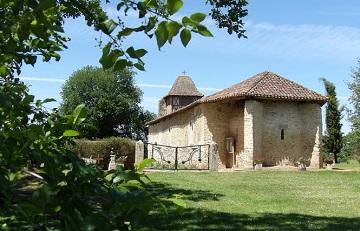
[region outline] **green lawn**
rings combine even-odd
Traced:
[[[360,165],[359,161],[355,160],[350,160],[350,161],[337,164],[336,163],[336,168],[343,169],[358,171],[360,171]]]
[[[180,213],[175,213],[173,207],[168,207],[168,215],[155,212],[145,220],[150,224],[144,229],[159,230],[360,230],[360,171],[309,171],[305,172],[291,171],[264,171],[223,172],[215,173],[206,172],[148,173],[153,182],[151,188],[153,193],[160,196],[166,196],[176,194],[180,195],[188,206]]]

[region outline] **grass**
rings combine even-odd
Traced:
[[[359,161],[355,160],[348,160],[350,161],[339,163],[340,164],[336,164],[336,168],[344,169],[349,170],[360,171],[360,165]]]
[[[150,187],[151,191],[157,195],[167,197],[175,194],[180,196],[186,203],[186,207],[181,213],[175,212],[175,208],[169,207],[169,215],[159,212],[155,212],[146,219],[147,226],[144,230],[360,230],[360,171],[309,171],[305,172],[289,171],[264,171],[253,171],[218,173],[204,172],[150,173],[149,175],[153,182]]]

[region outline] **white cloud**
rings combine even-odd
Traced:
[[[150,88],[163,88],[167,89],[171,88],[171,85],[155,84],[139,83],[141,84],[137,84],[137,86],[141,87]]]
[[[51,82],[56,82],[63,83],[67,80],[66,79],[56,78],[50,78],[32,77],[18,77],[22,80],[27,81],[32,81]],[[165,89],[169,89],[173,86],[172,85],[160,84],[152,84],[144,83],[135,84],[138,86],[138,87],[143,88],[152,88]],[[209,87],[198,87],[199,90],[208,91],[218,91],[222,89],[220,89]]]
[[[345,11],[347,12],[332,12],[318,11],[320,12],[315,12],[316,15],[320,15],[333,16],[360,16],[360,12],[354,12],[356,11],[351,12]]]
[[[49,82],[58,82],[63,83],[67,80],[64,79],[56,78],[48,78],[32,77],[18,77],[22,80],[27,81],[34,81]]]
[[[360,52],[360,28],[348,26],[321,25],[309,24],[301,24],[297,25],[287,24],[277,24],[266,22],[260,22],[246,21],[245,25],[248,38],[240,41],[233,36],[229,36],[219,32],[215,36],[218,38],[215,43],[208,47],[222,53],[260,55],[263,57],[299,57],[307,59],[311,59],[321,57],[321,58],[342,59],[340,60],[349,59],[353,60]],[[216,31],[214,27],[212,31]],[[218,39],[221,35],[222,39]]]

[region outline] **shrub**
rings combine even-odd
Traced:
[[[330,156],[328,156],[323,159],[324,163],[327,163],[325,164],[330,165],[334,163],[334,157]]]
[[[99,164],[103,169],[107,169],[110,158],[112,152],[116,157],[116,161],[124,163],[125,169],[132,169],[135,159],[135,142],[128,138],[114,137],[106,138],[92,141],[85,139],[80,139],[75,141],[74,151],[81,157],[87,158],[91,158],[96,159],[99,155],[102,159]]]

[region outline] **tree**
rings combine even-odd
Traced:
[[[354,132],[350,132],[343,136],[343,145],[341,153],[338,156],[340,162],[347,161],[351,159],[355,159],[360,161],[360,147],[358,143],[356,141],[356,137]]]
[[[326,134],[323,139],[324,143],[323,147],[328,154],[332,153],[334,156],[335,163],[338,163],[338,155],[341,151],[343,145],[343,141],[341,129],[342,126],[341,121],[341,113],[342,109],[339,108],[339,103],[336,95],[335,86],[332,82],[329,81],[324,78],[322,78],[326,91],[328,99],[326,110]]]
[[[60,107],[60,111],[64,114],[69,114],[80,104],[84,104],[88,110],[87,123],[91,126],[84,126],[81,130],[83,135],[88,138],[98,137],[98,138],[114,136],[118,135],[131,138],[138,139],[145,137],[144,131],[145,123],[153,119],[153,115],[139,106],[141,99],[142,93],[140,89],[134,85],[133,76],[135,73],[126,69],[117,72],[105,71],[101,68],[91,66],[87,66],[74,72],[63,86],[61,94],[63,101]]]
[[[358,58],[357,62],[357,66],[352,69],[352,81],[348,83],[348,86],[352,93],[349,99],[349,100],[352,105],[352,109],[348,109],[348,118],[351,123],[351,130],[352,128],[351,134],[352,140],[351,138],[352,144],[352,152],[354,152],[359,160],[360,152],[360,58]]]

